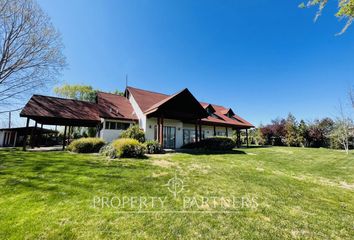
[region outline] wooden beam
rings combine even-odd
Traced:
[[[226,131],[226,137],[228,137],[228,127],[225,127]]]
[[[27,117],[26,127],[23,142],[24,140],[23,145],[23,151],[26,151],[26,144],[28,135],[28,131],[29,123],[30,119],[28,118]]]
[[[64,130],[63,141],[63,145],[62,149],[64,152],[66,143],[66,138],[67,126],[65,126]]]
[[[34,148],[35,142],[35,133],[37,130],[37,122],[35,122],[35,125],[31,132],[31,139],[30,143],[32,150]]]
[[[163,149],[164,145],[163,147],[164,142],[163,139],[164,141],[163,136],[164,128],[163,130],[164,126],[164,119],[162,118],[160,118],[160,143]]]

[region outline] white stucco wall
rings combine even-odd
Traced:
[[[101,119],[101,121],[103,125],[103,129],[101,129],[100,134],[100,138],[101,138],[106,142],[111,142],[119,138],[121,133],[125,130],[120,130],[108,129],[104,128],[106,127],[106,123],[107,121],[111,122],[124,123],[129,123],[130,125],[130,126],[134,124],[134,122],[128,121],[115,120],[105,119]]]
[[[147,124],[146,123],[146,117],[140,108],[136,101],[132,95],[133,94],[129,94],[129,100],[133,108],[133,109],[139,120],[139,127],[143,129],[145,132]]]

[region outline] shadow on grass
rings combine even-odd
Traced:
[[[244,151],[240,150],[234,150],[236,149],[230,150],[215,150],[197,149],[177,149],[176,152],[189,154],[194,155],[215,155],[232,154],[246,154]]]

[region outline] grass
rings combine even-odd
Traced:
[[[125,159],[116,161],[109,161],[97,155],[73,154],[65,152],[23,152],[16,150],[0,150],[0,239],[171,239],[354,239],[354,151],[347,155],[339,151],[323,149],[309,149],[273,147],[271,148],[254,148],[214,155],[181,153],[151,156],[144,160]],[[93,206],[94,197],[106,197],[110,199],[124,196],[145,196],[168,197],[168,204],[153,208],[149,206],[143,210],[152,211],[157,210],[161,212],[149,212],[143,213],[118,211],[136,211],[136,207],[128,207],[116,209],[110,207],[98,208]],[[226,205],[218,198],[216,206],[209,204],[183,208],[183,198],[189,197],[199,199],[204,196],[225,197],[233,196],[237,198],[254,199],[257,205],[234,208]],[[186,186],[175,198],[166,185],[175,175],[182,180]]]

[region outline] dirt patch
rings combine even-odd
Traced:
[[[192,164],[191,164],[189,167],[189,170],[193,171],[197,171],[202,173],[207,174],[211,168],[209,165]]]
[[[156,178],[168,175],[168,173],[166,172],[162,172],[158,173],[152,173],[152,177],[155,178]]]
[[[154,160],[152,163],[153,165],[165,168],[169,168],[173,167],[177,165],[176,163],[165,160]]]

